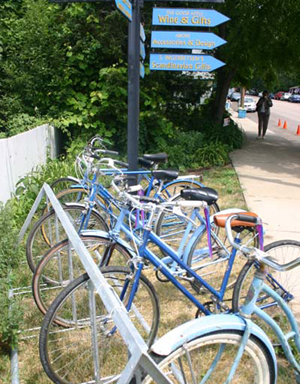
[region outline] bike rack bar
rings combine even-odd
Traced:
[[[122,372],[117,383],[118,384],[129,384],[136,371],[142,369],[159,384],[171,384],[170,380],[168,379],[147,352],[148,348],[145,342],[131,321],[127,314],[126,309],[113,289],[106,281],[104,277],[83,243],[60,204],[49,185],[45,182],[36,199],[34,204],[19,234],[18,241],[21,241],[44,195],[48,197],[68,237],[79,257],[94,286],[95,289],[100,296],[107,310],[112,317],[117,327],[120,334],[127,346],[131,356],[125,368]],[[93,335],[95,341],[98,335]],[[139,383],[142,378],[138,378]]]

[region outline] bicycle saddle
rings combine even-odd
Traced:
[[[142,166],[146,168],[150,168],[153,167],[154,163],[153,161],[147,160],[146,159],[142,157],[138,157],[138,163]]]
[[[211,188],[205,187],[201,188],[193,189],[187,189],[181,190],[181,197],[186,200],[198,200],[207,202],[208,205],[211,205],[217,201],[219,196],[218,195],[217,191]]]
[[[156,154],[145,154],[143,155],[144,159],[155,162],[155,163],[159,163],[164,162],[166,161],[168,157],[166,153],[158,153]]]
[[[237,212],[237,213],[240,217],[240,219],[236,219],[231,222],[231,226],[232,228],[237,227],[255,227],[258,223],[258,215],[254,213],[250,212],[242,212],[244,213]],[[223,227],[224,229],[227,218],[233,215],[235,213],[229,213],[225,214],[215,214],[214,219],[214,223],[219,227]]]
[[[154,170],[151,172],[153,176],[157,179],[163,180],[166,181],[170,181],[178,178],[179,173],[178,171],[168,170]]]

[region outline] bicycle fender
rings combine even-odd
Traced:
[[[201,188],[205,185],[197,181],[191,179],[185,178],[180,178],[179,176],[179,178],[172,181],[163,185],[165,186],[162,189],[162,191],[170,186],[172,186],[174,184],[182,182],[187,182],[187,181],[191,182],[192,185],[196,188]]]
[[[183,324],[172,330],[155,342],[151,348],[151,351],[160,356],[167,356],[185,343],[204,335],[217,331],[231,330],[242,331],[246,329],[246,324],[243,318],[237,315],[231,314],[218,314],[192,320]],[[275,371],[276,376],[277,374],[277,367],[276,356],[272,345],[269,339],[262,329],[252,322],[251,334],[258,338],[265,346],[269,352],[272,358]]]
[[[137,256],[135,252],[129,243],[124,240],[120,238],[119,238],[116,240],[112,239],[111,235],[107,232],[99,230],[84,230],[79,234],[82,236],[98,236],[109,240],[114,241],[124,248],[130,253],[131,257]]]

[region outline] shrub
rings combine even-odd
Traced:
[[[10,347],[15,345],[17,341],[17,334],[22,316],[21,310],[17,300],[9,300],[9,292],[16,276],[14,270],[18,270],[19,265],[22,255],[20,249],[16,247],[16,240],[18,231],[13,219],[14,211],[10,205],[4,206],[0,204],[0,229],[1,233],[0,240],[0,306],[1,310],[0,323],[0,352],[8,352]]]
[[[75,174],[74,169],[73,159],[66,158],[59,160],[48,160],[47,164],[38,167],[32,172],[19,180],[17,184],[17,188],[15,194],[15,198],[10,201],[14,208],[14,216],[17,225],[22,225],[40,190],[44,183],[51,184],[55,180],[62,177]]]
[[[189,168],[197,168],[199,165],[196,160],[195,154],[198,148],[203,144],[204,140],[204,135],[200,132],[191,131],[193,132],[180,132],[173,138],[167,142],[165,141],[164,145],[158,149],[165,151],[168,155],[168,166],[173,167],[177,169],[182,170]]]
[[[47,123],[47,119],[45,118],[41,118],[33,116],[31,116],[25,113],[23,113],[15,115],[8,120],[6,124],[6,137],[10,137],[29,130],[42,125],[43,124]]]
[[[204,167],[215,166],[221,166],[226,165],[229,161],[229,149],[228,145],[218,142],[209,142],[200,147],[196,152],[195,156],[195,160],[199,165]]]
[[[229,125],[224,127],[222,125],[212,124],[208,125],[205,131],[205,137],[208,141],[215,142],[220,142],[228,146],[230,152],[235,149],[241,148],[244,142],[245,135],[243,131],[231,120]]]

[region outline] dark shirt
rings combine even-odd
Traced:
[[[262,96],[258,101],[256,105],[258,114],[259,113],[264,113],[267,115],[271,114],[270,113],[270,107],[274,106],[273,105],[272,100],[268,97],[266,98]]]

